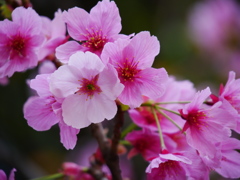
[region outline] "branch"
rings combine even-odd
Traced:
[[[122,180],[120,167],[119,166],[119,158],[117,152],[117,150],[120,138],[121,138],[121,129],[123,125],[124,119],[124,115],[123,111],[119,108],[115,119],[116,123],[114,127],[113,137],[112,138],[112,143],[109,141],[104,132],[104,130],[101,123],[97,124],[91,124],[92,132],[93,136],[95,137],[98,142],[102,155],[107,165],[110,170],[112,175],[112,179],[117,180]]]

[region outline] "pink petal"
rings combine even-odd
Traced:
[[[79,85],[79,81],[82,77],[79,75],[79,71],[76,67],[64,65],[60,67],[50,76],[50,90],[54,95],[55,96],[59,98],[63,98],[73,94],[78,90]]]
[[[47,61],[42,62],[39,67],[39,74],[49,74],[53,73],[56,69],[56,67],[52,61],[51,61],[45,60]]]
[[[66,26],[64,21],[63,20],[62,16],[63,14],[61,10],[59,8],[57,12],[55,12],[54,17],[54,19],[52,21],[51,28],[52,32],[51,37],[53,38],[61,36],[65,36],[66,32]]]
[[[199,109],[200,107],[206,99],[210,96],[211,92],[209,87],[207,87],[207,88],[199,92],[197,92],[194,98],[191,103],[186,105],[186,108],[187,106],[189,110],[195,109]]]
[[[26,9],[23,7],[18,7],[12,12],[12,16],[13,22],[18,24],[20,27],[20,32],[23,34],[28,35],[32,35],[39,34],[41,30],[42,26],[42,22],[40,17],[32,8],[28,8]],[[29,18],[26,18],[27,17]]]
[[[126,58],[124,54],[123,53],[124,48],[129,44],[130,40],[128,39],[119,39],[113,43],[110,42],[105,45],[102,52],[101,57],[102,61],[106,64],[108,63],[108,60],[112,65],[117,66],[117,63],[121,62],[125,58]],[[132,50],[131,53],[133,53]]]
[[[17,169],[13,168],[10,173],[9,178],[8,180],[15,180],[15,174],[16,170]]]
[[[108,99],[105,95],[99,94],[94,94],[94,95],[90,101],[89,104],[87,111],[89,121],[90,121],[93,123],[98,123],[103,121],[104,119],[105,118],[109,120],[113,118],[116,115],[117,111],[117,106],[115,102],[115,101]]]
[[[152,37],[148,31],[143,31],[134,36],[130,44],[131,46],[134,50],[134,56],[137,61],[139,61],[139,65],[138,63],[139,68],[142,68],[151,67],[153,63],[155,56],[157,56],[159,54],[160,50],[160,44],[157,38],[158,37],[153,36]]]
[[[4,171],[2,170],[0,170],[0,179],[3,180],[7,180],[7,177]]]
[[[118,98],[121,102],[122,103],[126,105],[128,105],[132,108],[134,108],[138,107],[142,104],[143,100],[142,95],[140,90],[141,86],[139,86],[139,85],[135,83],[136,84],[132,85],[133,84],[128,82],[124,84],[125,86],[124,90],[122,92],[119,96]]]
[[[67,26],[68,32],[73,39],[78,40],[86,40],[85,36],[82,34],[86,34],[89,32],[85,29],[87,28],[91,28],[89,26],[89,14],[83,9],[76,7],[69,9],[68,11],[64,11],[63,14],[63,19],[67,24]]]
[[[86,78],[93,77],[100,73],[99,72],[103,71],[104,67],[105,67],[101,60],[97,55],[90,52],[77,52],[71,56],[68,64],[71,66],[75,67],[79,70],[79,74],[81,74],[81,77]]]
[[[166,88],[165,85],[168,79],[168,75],[165,69],[164,68],[156,69],[152,68],[148,68],[139,72],[137,75],[141,77],[136,80],[141,83],[140,86],[142,87],[140,87],[142,95],[144,95],[152,99],[158,98],[158,97],[162,96],[165,91]]]
[[[66,125],[65,123],[60,121],[59,125],[60,129],[60,132],[61,142],[67,150],[72,149],[75,147],[77,140],[77,134],[81,131],[78,129],[76,129]]]
[[[220,167],[215,169],[219,174],[226,178],[240,178],[240,170],[239,172],[240,166],[240,154],[237,152],[233,150],[232,151],[226,152],[223,154],[223,158],[221,162]]]
[[[63,119],[65,123],[69,126],[72,126],[73,128],[80,129],[89,126],[91,123],[88,118],[87,115],[88,110],[90,102],[91,101],[87,100],[86,101],[87,97],[83,95],[73,94],[71,95],[70,95],[64,100],[62,105],[63,115]]]
[[[48,104],[48,100],[47,98],[35,97],[30,97],[24,105],[23,112],[24,110],[24,118],[27,119],[28,125],[38,131],[43,131],[48,130],[54,125],[59,122],[59,119],[55,113],[53,112],[50,104]]]
[[[170,160],[184,162],[182,163],[188,164],[192,164],[192,161],[188,159],[188,158],[184,156],[171,154],[170,153],[168,154],[159,154],[160,157],[164,159]]]
[[[100,29],[102,29],[103,34],[108,36],[109,37],[113,36],[117,34],[121,31],[122,26],[121,25],[121,19],[119,13],[119,11],[114,1],[104,0],[102,2],[98,2],[98,4],[94,7],[92,8],[90,12],[90,16],[92,24]]]
[[[114,100],[118,97],[123,90],[124,88],[123,84],[121,84],[119,78],[118,80],[118,76],[117,72],[113,66],[109,65],[104,69],[99,76],[98,83],[98,84],[103,92],[109,99]]]
[[[30,83],[30,87],[35,90],[36,90],[39,96],[50,96],[52,95],[49,89],[49,79],[50,75],[48,74],[44,74],[42,75],[37,75],[36,78],[31,80]]]
[[[83,49],[83,48],[80,44],[75,41],[70,41],[63,44],[56,48],[56,57],[63,63],[68,63],[68,61],[71,55],[72,55],[78,51],[82,51]]]
[[[0,30],[4,35],[5,33],[5,38],[7,34],[8,39],[10,37],[11,39],[11,36],[15,36],[19,31],[19,25],[13,22],[6,19],[4,21],[0,21]],[[0,45],[1,44],[5,41],[0,41]],[[3,38],[2,36],[1,38]]]
[[[29,50],[28,52],[28,56],[27,57],[15,56],[3,66],[0,69],[0,77],[5,76],[11,77],[15,72],[21,72],[27,70],[29,68],[33,68],[31,67],[37,66],[38,62],[38,59],[36,55],[33,51]]]

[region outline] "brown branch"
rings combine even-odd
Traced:
[[[112,139],[112,143],[109,141],[104,132],[104,130],[101,123],[97,124],[93,124],[91,125],[92,131],[93,136],[97,139],[102,155],[107,165],[111,172],[113,180],[122,180],[121,171],[119,165],[119,158],[117,152],[117,150],[119,142],[121,135],[121,129],[123,125],[124,119],[124,115],[123,111],[119,108],[117,114],[115,118],[116,123],[115,123],[113,135]]]

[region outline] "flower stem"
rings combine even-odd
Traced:
[[[174,102],[161,102],[155,103],[159,105],[160,104],[187,104],[191,102],[189,101],[178,101]]]
[[[166,148],[164,141],[162,132],[158,117],[156,113],[156,109],[153,107],[152,106],[152,110],[154,117],[155,120],[158,128],[158,131],[160,139],[161,149],[163,150],[167,149]]]
[[[180,130],[182,131],[182,128],[171,118],[166,114],[160,110],[158,109],[156,110],[160,113],[172,123]]]
[[[158,106],[157,107],[157,108],[170,112],[179,116],[181,116],[181,114],[175,111],[168,109]]]

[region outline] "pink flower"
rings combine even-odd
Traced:
[[[229,119],[230,124],[232,122],[229,127],[239,133],[240,133],[240,95],[239,97],[240,91],[240,79],[236,79],[236,75],[235,72],[231,71],[230,70],[228,80],[225,86],[225,88],[222,84],[220,87],[219,93],[219,97],[212,95],[211,96],[213,103],[215,103],[219,101],[223,103],[222,104],[221,108],[222,108],[225,110],[230,112],[235,118],[233,118]],[[233,122],[236,122],[236,125],[234,126]]]
[[[54,72],[51,77],[50,83],[50,87],[51,91],[56,97],[61,98],[65,98],[62,105],[63,117],[64,122],[68,125],[78,129],[86,127],[92,123],[97,123],[102,122],[105,118],[109,120],[113,118],[117,111],[117,107],[115,101],[119,94],[122,92],[123,86],[119,81],[116,70],[110,65],[106,67],[98,56],[90,52],[82,53],[84,52],[78,52],[71,56],[68,64],[61,67]]]
[[[229,138],[221,143],[221,149],[222,157],[218,168],[215,168],[215,172],[216,171],[221,175],[226,178],[240,178],[240,170],[239,172],[240,166],[240,154],[234,149],[240,149],[240,141],[236,139],[232,138]]]
[[[45,17],[41,17],[42,21],[42,33],[43,33],[45,37],[45,41],[44,41],[42,46],[39,51],[39,59],[42,60],[48,56],[53,55],[54,55],[55,51],[56,48],[67,41],[66,32],[66,27],[65,23],[62,19],[62,13],[60,9],[56,12],[55,11],[55,16],[53,20],[51,21],[49,18]]]
[[[7,177],[3,170],[0,170],[0,180],[15,180],[15,175],[14,174],[16,171],[16,169],[12,169],[10,173],[9,178],[7,178]]]
[[[187,178],[186,172],[184,169],[184,165],[187,164],[192,164],[192,163],[189,159],[182,155],[167,153],[169,154],[159,154],[159,157],[156,158],[152,160],[146,170],[147,174],[147,179],[150,180],[154,180],[158,179],[167,180],[171,179],[172,180],[186,180]]]
[[[209,88],[207,88],[202,91],[197,93],[191,103],[185,105],[180,111],[182,118],[186,120],[183,130],[186,134],[187,141],[190,146],[199,151],[200,155],[207,156],[213,158],[218,148],[214,145],[218,142],[222,142],[232,134],[229,128],[225,126],[232,117],[232,115],[226,111],[224,111],[218,107],[222,105],[220,102],[211,107],[207,107],[203,106],[203,102],[208,98],[211,93]]]
[[[59,47],[57,49],[56,55],[58,59],[62,60],[63,63],[66,63],[72,54],[78,51],[90,51],[98,55],[100,55],[104,46],[108,42],[112,42],[124,35],[118,35],[122,27],[121,24],[121,20],[118,9],[114,1],[104,0],[102,2],[98,2],[96,6],[91,9],[90,13],[88,13],[83,9],[75,7],[63,12],[63,20],[66,22],[69,35],[76,41],[70,41]]]
[[[150,35],[150,33],[145,31],[146,32],[141,32],[135,36],[131,40],[125,39],[119,39],[113,43],[109,43],[105,45],[103,52],[101,57],[104,63],[109,63],[113,65],[117,70],[119,79],[125,86],[124,90],[119,97],[119,100],[124,104],[128,105],[133,108],[140,106],[143,101],[142,95],[149,97],[151,99],[159,97],[164,93],[165,89],[165,84],[168,78],[167,71],[163,68],[157,69],[151,68],[155,57],[159,52],[160,48],[160,44],[156,37]]]
[[[50,74],[42,74],[44,75],[39,75],[34,79],[30,81],[30,87],[38,92],[38,96],[30,97],[24,105],[23,112],[24,110],[24,116],[27,121],[29,126],[38,131],[43,131],[48,130],[54,125],[58,123],[59,123],[60,131],[61,142],[65,147],[67,149],[72,149],[75,147],[77,139],[77,136],[76,136],[79,132],[79,130],[66,125],[63,121],[62,118],[62,114],[61,103],[62,99],[56,99],[50,91],[49,86],[49,78]]]
[[[15,71],[19,72],[24,71],[29,68],[36,66],[38,62],[37,51],[41,44],[44,36],[40,35],[41,29],[41,20],[38,14],[31,8],[26,9],[22,7],[17,7],[12,13],[12,21],[6,20],[0,22],[0,78],[6,76],[12,76]]]

